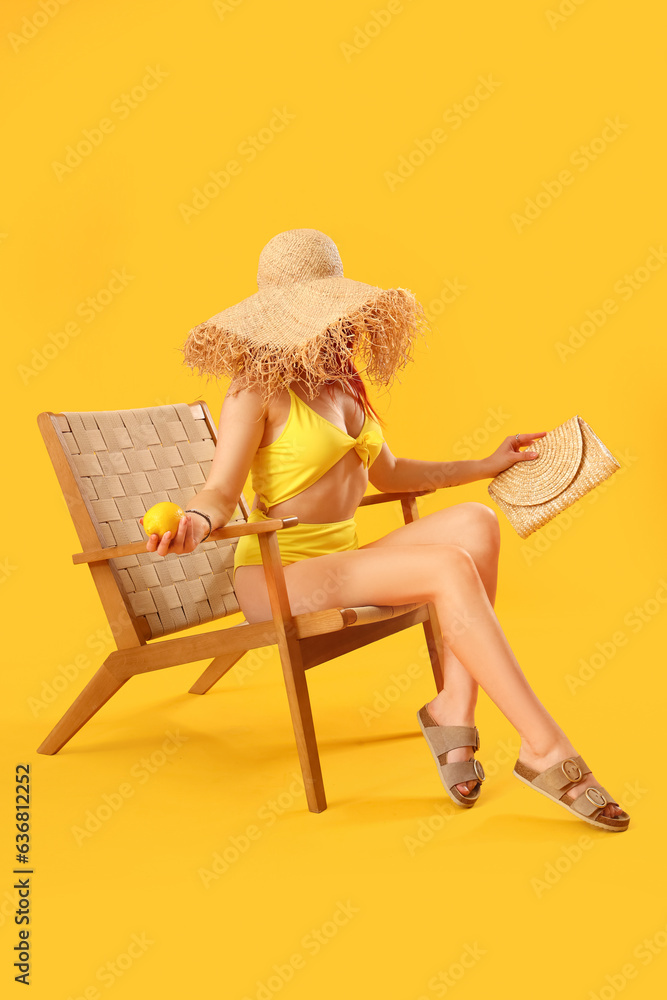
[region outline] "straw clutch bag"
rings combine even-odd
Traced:
[[[519,535],[524,539],[597,486],[620,468],[620,464],[582,418],[577,415],[530,443],[530,449],[538,452],[537,458],[516,463],[496,476],[488,486],[488,492],[507,517]]]

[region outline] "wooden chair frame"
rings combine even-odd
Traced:
[[[38,749],[41,754],[56,754],[132,676],[211,657],[211,662],[189,690],[193,694],[204,694],[249,651],[275,643],[278,648],[309,811],[321,813],[327,806],[306,676],[307,669],[420,623],[423,627],[437,691],[443,688],[443,640],[433,602],[398,606],[343,607],[292,615],[276,532],[299,522],[295,516],[255,523],[235,522],[213,532],[210,539],[232,538],[253,532],[258,535],[273,619],[254,624],[246,622],[216,631],[149,642],[119,586],[108,560],[146,551],[145,541],[100,548],[100,539],[68,459],[55,414],[49,411],[39,414],[38,423],[83,549],[72,557],[75,564],[88,564],[117,647],[106,659]],[[431,489],[414,492],[365,495],[359,506],[399,501],[405,524],[419,518],[416,497],[435,491]],[[217,441],[216,427],[205,401],[188,405],[202,407],[213,442]],[[250,508],[242,494],[238,505],[246,522]]]

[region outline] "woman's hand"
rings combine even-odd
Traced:
[[[192,519],[190,514],[186,513],[179,521],[179,526],[177,532],[174,536],[168,531],[160,537],[156,532],[147,539],[146,550],[150,552],[156,552],[163,556],[173,553],[182,554],[192,552],[207,534],[210,529],[205,519],[197,515]],[[143,517],[139,520],[143,525]]]
[[[533,460],[539,454],[535,451],[520,451],[520,447],[530,444],[533,440],[545,436],[546,432],[519,434],[517,442],[517,435],[512,435],[506,438],[495,452],[483,461],[484,465],[487,470],[487,475],[493,478],[501,472],[513,466],[516,462]]]

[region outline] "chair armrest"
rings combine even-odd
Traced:
[[[417,491],[407,492],[383,493],[371,494],[362,498],[358,506],[369,505],[391,501],[408,500],[420,496],[432,493],[436,491],[434,488]]]
[[[239,522],[216,529],[207,537],[206,541],[238,537],[250,534],[259,534],[278,530],[299,524],[297,515],[283,518],[275,518],[260,522],[249,523]],[[116,546],[103,548],[74,554],[72,557],[74,564],[100,562],[115,558],[146,552],[146,541],[139,541]]]

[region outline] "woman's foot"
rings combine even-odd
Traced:
[[[519,754],[519,762],[538,772],[542,772],[555,764],[570,758],[576,758],[578,754],[572,744],[567,741],[558,745],[549,751],[538,754],[522,742]],[[578,782],[570,787],[566,792],[571,799],[575,799],[585,792],[587,788],[596,786],[598,784],[592,773],[588,773]],[[608,803],[599,814],[612,818],[626,815],[619,805]],[[576,777],[576,769],[571,772]]]
[[[443,700],[437,697],[425,705],[429,714],[438,725],[445,726],[475,726],[474,714],[470,712],[456,715],[450,706],[443,707],[438,703]],[[447,761],[451,763],[468,761],[474,756],[474,749],[471,745],[452,749],[447,754]],[[462,795],[467,796],[480,783],[476,780],[471,780],[453,785]]]

